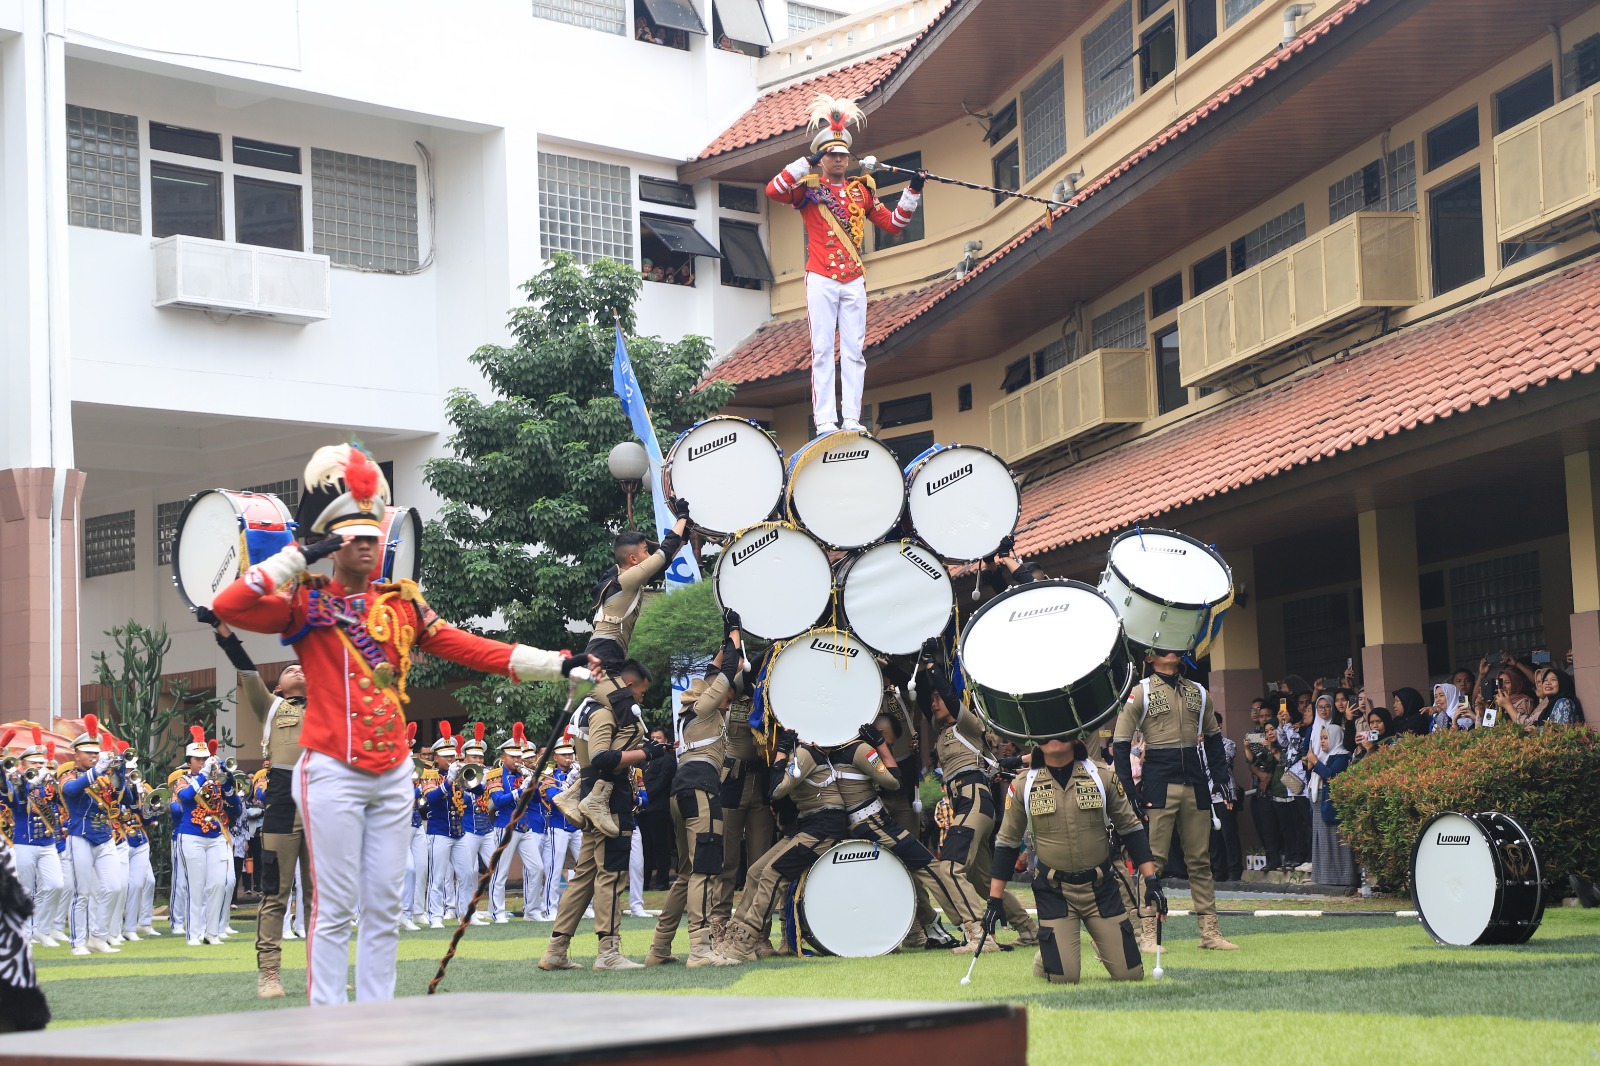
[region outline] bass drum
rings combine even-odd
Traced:
[[[1534,840],[1514,817],[1497,811],[1471,814],[1441,812],[1425,823],[1414,844],[1412,860],[1412,893],[1421,922],[1435,940],[1445,945],[1517,944],[1526,942],[1540,925],[1544,909],[1545,877]]]
[[[1135,681],[1135,664],[1112,603],[1094,587],[1072,580],[1050,579],[1014,586],[988,602],[972,617],[961,637],[960,662],[991,727],[1019,740],[1037,740],[1088,733],[1117,713]]]
[[[420,577],[420,556],[423,526],[418,509],[391,506],[387,506],[383,526],[384,551],[380,581],[390,583],[406,580],[417,582]]]
[[[905,504],[905,484],[893,451],[870,435],[859,431],[839,431],[811,440],[790,459],[785,504],[787,516],[830,549],[848,550],[869,546],[885,538],[901,519]]]
[[[1209,635],[1214,609],[1232,595],[1231,571],[1218,552],[1191,537],[1169,530],[1148,529],[1127,531],[1113,541],[1099,587],[1116,607],[1129,641],[1161,650],[1189,652]]]
[[[782,452],[768,434],[756,423],[735,417],[717,416],[696,424],[677,438],[662,461],[663,491],[689,502],[692,525],[709,536],[719,539],[770,518],[778,506],[783,493],[785,474]]]
[[[1020,517],[1020,491],[1007,464],[994,453],[980,446],[962,445],[936,445],[914,458],[905,471],[909,518],[917,536],[944,559],[969,563],[993,555],[1004,537],[1014,533]]]
[[[915,919],[916,899],[913,880],[897,857],[874,842],[843,841],[823,852],[798,882],[795,892],[795,913],[800,934],[820,954],[864,959],[888,954],[901,944]]]
[[[831,576],[826,552],[811,536],[794,526],[781,523],[761,523],[743,530],[717,557],[713,575],[713,589],[719,607],[739,612],[744,633],[766,640],[788,639],[815,625],[829,605],[832,593]]]
[[[217,488],[202,491],[189,498],[176,524],[171,556],[174,584],[188,608],[210,607],[219,591],[253,565],[273,555],[294,542],[296,525],[286,505],[275,495]]]
[[[882,670],[868,648],[847,631],[829,628],[814,628],[775,646],[756,683],[765,708],[783,727],[794,731],[802,741],[826,748],[837,747],[856,738],[861,725],[872,721],[880,708],[883,690]]]
[[[835,564],[834,570],[847,628],[870,648],[885,655],[915,655],[925,640],[943,633],[955,606],[953,583],[942,561],[929,548],[914,541],[892,541],[860,551]]]

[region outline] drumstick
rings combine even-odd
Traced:
[[[988,933],[988,931],[985,927],[980,935],[980,939],[978,945],[968,969],[964,977],[960,981],[960,985],[965,986],[970,985],[972,974],[975,968],[976,962],[984,947]]]
[[[1152,974],[1153,979],[1159,981],[1165,974],[1161,964],[1162,950],[1162,933],[1164,922],[1158,913],[1157,918],[1156,945],[1156,964]]]

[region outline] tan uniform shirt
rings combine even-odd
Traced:
[[[963,709],[953,725],[940,731],[936,739],[936,749],[944,781],[948,783],[961,773],[973,770],[992,772],[996,767],[983,732],[982,722],[976,714]]]
[[[834,767],[826,761],[817,759],[809,748],[801,747],[779,768],[782,776],[774,791],[774,798],[792,797],[800,818],[827,809],[844,809],[844,801],[838,786]]]
[[[244,702],[255,716],[264,724],[262,754],[276,767],[292,768],[302,752],[299,741],[305,710],[304,704],[281,699],[270,692],[257,673],[240,673],[239,692]]]
[[[829,755],[835,770],[836,784],[847,811],[854,814],[879,803],[879,790],[893,791],[899,788],[898,777],[885,766],[877,750],[859,740],[849,749],[836,749]]]
[[[666,554],[658,550],[639,563],[621,572],[616,579],[618,590],[602,602],[593,619],[594,636],[613,639],[626,651],[639,613],[643,587],[654,577],[662,572],[667,562]]]
[[[1076,872],[1092,869],[1105,863],[1112,856],[1106,830],[1106,814],[1119,832],[1131,835],[1143,826],[1113,773],[1101,770],[1099,786],[1083,761],[1074,761],[1064,785],[1047,766],[1034,773],[1024,771],[1012,782],[996,843],[1007,848],[1020,846],[1025,832],[1030,830],[1039,862],[1052,870]]]
[[[1160,677],[1152,677],[1135,686],[1118,716],[1113,741],[1131,741],[1136,731],[1144,734],[1144,753],[1140,792],[1148,803],[1163,803],[1169,784],[1209,785],[1197,746],[1202,737],[1221,734],[1220,725],[1208,695],[1200,685],[1188,679],[1180,679],[1176,690]]]

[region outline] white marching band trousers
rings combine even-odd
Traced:
[[[471,873],[467,884],[462,887],[458,912],[463,914],[477,890],[480,869],[488,869],[492,862],[494,850],[497,845],[499,831],[492,829],[488,833],[481,835],[469,833],[465,835],[469,843]],[[503,910],[503,899],[502,908],[494,913],[499,915]],[[491,894],[493,881],[491,877]]]
[[[70,912],[69,929],[73,947],[84,946],[87,938],[110,939],[111,907],[119,897],[118,878],[123,869],[118,860],[116,844],[110,840],[98,845],[90,844],[87,839],[76,835],[68,837],[68,851],[73,869],[74,891]]]
[[[510,833],[511,839],[500,859],[491,888],[491,908],[495,917],[509,916],[506,906],[506,888],[510,873],[517,862],[521,861],[524,904],[524,915],[537,912],[543,900],[545,879],[544,834],[524,831],[515,831],[509,828],[500,831]]]
[[[545,895],[543,913],[555,915],[563,889],[562,882],[567,871],[576,869],[582,845],[583,832],[551,828],[544,834]]]
[[[231,866],[231,846],[221,835],[209,838],[193,835],[181,834],[188,899],[184,927],[188,940],[195,941],[203,937],[217,937],[224,927],[221,922],[225,900],[227,868]]]
[[[57,912],[59,901],[67,888],[60,855],[53,845],[39,845],[23,844],[14,848],[19,879],[23,890],[33,901],[34,913],[23,928],[30,939],[36,936],[42,937],[53,930],[53,919]]]
[[[139,929],[152,927],[155,890],[155,880],[150,859],[150,846],[146,845],[131,847],[129,853],[129,875],[123,925],[124,935]]]
[[[175,934],[185,934],[185,923],[187,919],[188,899],[188,884],[183,851],[183,835],[174,833],[171,837],[171,889],[169,903],[169,924]]]
[[[813,422],[818,425],[839,422],[840,404],[844,420],[860,419],[866,365],[863,354],[867,301],[864,278],[845,283],[807,271],[806,288],[812,352],[811,375]],[[835,331],[838,335],[838,359],[841,400],[835,401]]]
[[[410,836],[413,799],[412,768],[409,760],[380,775],[372,775],[319,752],[305,752],[295,765],[294,796],[304,828],[311,884],[306,946],[309,1005],[316,1006],[347,1002],[351,929],[358,909],[363,917],[356,937],[355,990],[357,1001],[393,999],[396,975],[403,872]]]
[[[409,843],[409,854],[403,891],[402,910],[406,916],[427,915],[427,902],[430,897],[430,854],[429,841],[424,824],[413,827]]]

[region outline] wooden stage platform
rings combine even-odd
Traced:
[[[1024,1007],[996,1004],[604,994],[445,994],[333,1007],[257,1011],[0,1036],[0,1063],[99,1066],[202,1064],[244,1066],[428,1066],[459,1063],[544,1065],[648,1062],[670,1066],[814,1066],[818,1063],[926,1066],[931,1063],[982,1063],[986,1066],[1024,1066],[1028,1029]]]

